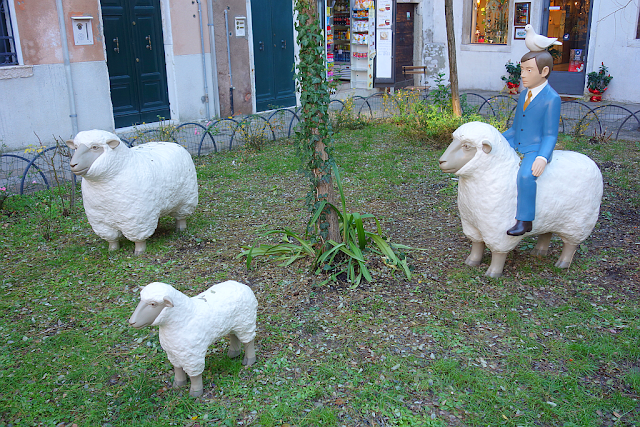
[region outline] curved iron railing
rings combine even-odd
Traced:
[[[299,108],[283,108],[263,114],[256,114],[232,118],[221,118],[204,122],[188,122],[177,125],[161,124],[158,128],[134,131],[120,135],[121,140],[131,147],[150,141],[164,140],[180,144],[194,155],[199,156],[220,152],[225,145],[229,151],[258,137],[265,140],[291,137],[295,129],[300,123]],[[588,104],[576,100],[562,101],[560,132],[591,136],[601,135],[614,140],[623,137],[633,139],[640,138],[640,111],[633,112],[622,106],[607,104],[593,108]],[[43,161],[45,155],[58,147],[54,146],[41,148],[32,158],[16,153],[0,154],[0,188],[12,188],[14,193],[22,193],[50,187],[52,172],[50,162]],[[516,96],[500,94],[488,98],[472,92],[463,93],[465,113],[476,112],[482,116],[511,121],[517,104]],[[383,119],[399,114],[400,106],[397,99],[385,93],[376,93],[368,97],[356,96],[351,98],[348,113],[369,120]],[[345,100],[332,99],[327,107],[330,113],[345,114]],[[68,163],[60,162],[61,173],[57,180],[75,180],[75,176],[70,172]],[[415,98],[422,102],[429,102],[428,93]],[[17,164],[27,163],[24,169]]]

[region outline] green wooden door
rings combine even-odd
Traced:
[[[257,111],[262,111],[296,105],[295,85],[293,68],[294,62],[294,50],[292,4],[291,0],[253,0],[251,4],[253,27],[254,59],[255,69],[256,104]]]
[[[159,0],[101,0],[110,84],[114,118],[117,128],[143,123],[156,122],[160,118],[170,118],[160,7]]]

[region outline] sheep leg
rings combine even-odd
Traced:
[[[537,256],[544,256],[548,255],[550,242],[551,241],[552,233],[546,233],[538,236],[537,243],[535,247],[531,252],[532,255]]]
[[[485,247],[484,242],[472,242],[471,252],[467,258],[464,263],[470,266],[479,266],[481,263]]]
[[[578,245],[564,242],[563,249],[561,254],[558,260],[555,265],[556,267],[564,269],[568,269],[570,266],[574,255]]]
[[[179,387],[183,386],[187,384],[187,377],[185,371],[180,367],[174,367],[174,376],[173,387]]]
[[[241,344],[239,340],[235,334],[229,334],[230,342],[228,353],[228,357],[233,358],[238,357],[241,353]]]
[[[145,252],[146,248],[146,241],[143,241],[139,242],[135,242],[135,246],[134,255],[140,255]]]
[[[493,278],[497,278],[501,276],[508,252],[492,252],[492,258],[490,266],[484,275]]]
[[[242,363],[242,364],[246,366],[250,366],[254,364],[256,360],[255,351],[254,340],[250,341],[252,342],[246,343],[244,345],[245,356]]]
[[[176,231],[180,232],[186,230],[187,228],[187,226],[186,219],[182,218],[184,219],[176,219]]]
[[[109,246],[108,250],[111,251],[118,250],[119,248],[119,241],[117,240],[113,241],[108,241],[109,245]]]
[[[202,392],[204,391],[204,387],[202,384],[202,373],[198,374],[200,375],[195,375],[191,377],[190,376],[191,382],[191,387],[189,390],[189,396],[194,397],[198,397],[202,396]]]

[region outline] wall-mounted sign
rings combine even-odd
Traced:
[[[74,45],[93,45],[93,40],[91,20],[94,18],[90,16],[72,16],[72,26],[74,38]]]
[[[516,2],[515,5],[514,22],[514,26],[524,26],[530,23],[530,18],[531,2]]]
[[[246,35],[246,17],[242,16],[237,16],[239,17],[235,17],[235,36],[238,37],[245,37]]]

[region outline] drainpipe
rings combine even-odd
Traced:
[[[234,114],[233,90],[234,89],[233,85],[233,81],[231,65],[230,54],[229,29],[228,22],[228,10],[224,10],[225,20],[225,24],[227,44],[227,52],[229,69],[230,83],[230,108],[231,116],[235,115]]]
[[[220,117],[219,91],[218,82],[218,75],[216,53],[215,43],[214,22],[213,5],[212,0],[207,0],[208,24],[209,33],[210,51],[210,56],[211,62],[214,103],[214,117]]]
[[[209,109],[209,101],[208,90],[207,77],[206,66],[204,45],[203,26],[201,5],[201,1],[197,0],[200,29],[201,47],[202,64],[203,70],[204,90],[204,94],[202,98],[202,102],[205,103],[206,115],[207,120],[210,118]]]
[[[72,76],[71,71],[69,51],[67,37],[64,13],[62,5],[62,0],[56,0],[56,4],[58,15],[62,46],[63,57],[69,100],[70,115],[73,135],[74,137],[78,132],[78,124],[75,100]]]

